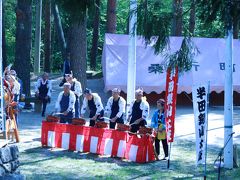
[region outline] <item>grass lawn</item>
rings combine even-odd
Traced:
[[[64,179],[203,179],[203,173],[204,167],[195,167],[195,143],[190,141],[182,140],[178,140],[172,144],[171,160],[170,168],[167,170],[167,161],[157,161],[145,164],[140,164],[129,162],[116,158],[112,158],[88,153],[70,152],[58,149],[41,148],[40,142],[21,152],[20,159],[21,164],[20,169],[21,173],[25,175],[27,179],[57,179],[55,180]],[[217,169],[214,169],[213,163],[220,149],[218,147],[210,146],[208,147],[207,168],[207,179],[217,179]],[[221,179],[238,179],[240,176],[240,168],[236,168],[232,170],[221,170]],[[238,150],[238,158],[240,154]]]

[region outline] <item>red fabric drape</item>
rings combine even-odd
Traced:
[[[69,133],[70,137],[69,138],[69,147],[65,144],[68,148],[68,149],[73,151],[76,150],[77,140],[77,135],[84,135],[83,148],[83,152],[90,152],[91,141],[92,137],[96,137],[98,141],[96,145],[96,153],[102,155],[103,155],[105,151],[105,145],[106,139],[111,139],[112,143],[111,156],[118,156],[118,151],[123,152],[125,158],[127,159],[131,156],[133,160],[139,163],[144,163],[149,161],[153,161],[155,159],[153,149],[152,141],[151,137],[146,135],[139,137],[136,135],[130,135],[126,132],[108,129],[103,129],[91,127],[83,126],[69,125],[65,124],[53,123],[42,121],[42,134],[41,138],[42,146],[48,146],[48,132],[52,130],[55,134],[55,147],[60,148],[64,145],[62,139],[64,133]],[[126,148],[119,148],[120,141],[126,142]],[[131,148],[133,151],[130,152]],[[135,155],[133,153],[136,151]]]

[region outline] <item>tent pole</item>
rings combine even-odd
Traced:
[[[136,31],[137,13],[136,14],[137,6],[137,0],[130,0],[130,12],[129,31],[129,37],[128,56],[128,66],[127,85],[127,111],[125,112],[128,112],[130,107],[130,103],[135,99],[135,95],[136,77]],[[128,117],[127,118],[128,120]]]
[[[232,133],[233,123],[232,125],[233,113],[233,37],[232,18],[230,12],[232,5],[232,1],[228,0],[226,10],[227,8],[227,32],[226,47],[226,51],[225,68],[226,66],[225,72],[224,101],[224,144],[228,140]],[[230,169],[234,168],[233,167],[233,142],[232,137],[224,150],[224,167]]]
[[[37,0],[36,3],[36,23],[35,40],[35,48],[34,65],[34,72],[35,74],[40,73],[40,52],[41,36],[41,26],[42,10],[42,0]]]

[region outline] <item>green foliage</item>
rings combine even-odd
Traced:
[[[106,29],[106,25],[107,7],[107,0],[105,0],[100,2],[100,21],[99,30],[98,49],[97,64],[96,71],[102,71],[101,61],[103,48],[104,41]],[[129,5],[129,1],[117,1],[116,13],[117,19],[117,26],[116,33],[119,34],[125,34],[127,33],[128,25]],[[88,60],[90,59],[90,53],[92,45],[91,43],[92,41],[92,34],[93,28],[92,30],[94,16],[88,16],[87,27],[87,32],[88,52]],[[90,62],[88,61],[88,70],[90,66],[89,64]]]
[[[4,24],[5,30],[6,44],[7,58],[8,62],[6,63],[13,63],[15,59],[15,39],[16,25],[15,27],[16,17],[15,13],[16,1],[14,0],[7,0],[9,1],[4,1],[3,7],[4,15]]]
[[[171,24],[173,16],[172,11],[172,0],[160,1],[162,0],[138,0],[138,9],[136,10],[138,14],[137,33],[145,38],[146,44],[154,43],[155,53],[162,53],[164,49],[168,47],[169,39],[171,28]],[[212,37],[217,38],[224,37],[225,34],[226,20],[225,16],[226,12],[226,1],[220,0],[196,0],[196,20],[194,37]],[[83,14],[79,13],[80,11],[86,13],[87,13],[87,24],[88,60],[92,44],[92,28],[94,18],[93,9],[95,6],[95,0],[55,0],[59,7],[60,14],[65,36],[66,39],[70,25],[69,23],[72,18],[81,18]],[[14,63],[15,57],[15,46],[16,16],[15,14],[16,0],[9,0],[4,2],[3,8],[5,12],[4,15],[4,24],[6,37],[7,53],[8,63]],[[177,65],[184,71],[188,70],[191,66],[192,57],[197,53],[196,47],[191,43],[189,38],[185,38],[180,49],[176,52],[172,54],[165,54],[166,58],[165,64],[170,66]],[[116,33],[121,34],[126,34],[128,31],[129,1],[117,1],[117,28]],[[101,58],[105,34],[106,24],[107,0],[101,1],[100,10],[99,41],[98,46],[97,67],[97,71],[101,71]],[[52,72],[60,71],[63,60],[60,53],[60,49],[54,25],[52,22],[52,53],[51,58],[53,63]],[[183,0],[183,33],[185,37],[192,37],[188,30],[190,14],[190,7],[192,0]],[[32,37],[32,60],[34,56],[35,18],[35,1],[32,8],[33,12]],[[44,44],[41,47],[41,61],[43,61],[44,55]],[[44,19],[42,19],[42,35],[44,34]],[[233,5],[230,11],[231,16],[235,16],[232,9],[236,4]],[[43,2],[43,16],[44,14],[44,0]],[[42,44],[43,42],[44,35],[42,38]]]
[[[155,53],[161,53],[168,44],[169,43],[169,39],[171,23],[172,14],[165,6],[167,5],[162,1],[156,0],[152,1],[142,0],[138,6],[137,12],[138,16],[137,23],[138,31],[137,29],[138,34],[139,34],[143,35],[145,40],[146,44],[150,44],[153,40],[154,41],[154,45]],[[131,12],[134,13],[136,12]]]
[[[179,50],[172,54],[167,54],[168,51],[164,50],[168,48],[171,24],[173,18],[172,5],[171,7],[172,0],[165,1],[157,0],[140,0],[139,3],[137,12],[138,14],[138,20],[137,24],[138,28],[138,34],[142,35],[145,39],[146,44],[154,43],[155,54],[164,53],[165,57],[165,66],[170,68],[178,66],[180,72],[187,71],[191,69],[194,58],[199,52],[197,48],[193,43],[191,39],[192,34],[190,34],[188,28],[190,16],[191,5],[192,1],[190,0],[183,1],[183,30],[184,38],[181,46]],[[228,22],[229,18],[233,18],[233,6],[230,7],[230,15],[232,16],[227,19],[225,18],[227,13],[226,9],[227,5],[224,0],[196,0],[196,14],[195,31],[194,35],[198,37],[224,37],[224,27],[230,26]],[[134,11],[131,13],[135,13]]]
[[[197,50],[190,38],[185,37],[182,42],[180,49],[172,54],[167,51],[169,43],[169,39],[171,28],[171,23],[173,16],[172,10],[169,5],[169,2],[157,0],[152,1],[142,0],[138,6],[138,11],[137,9],[138,16],[138,20],[137,24],[138,28],[138,33],[144,36],[146,44],[154,43],[155,54],[164,53],[165,57],[165,63],[166,68],[173,68],[177,66],[180,73],[191,69],[194,58],[198,51]],[[184,30],[184,35],[189,35],[186,26]]]
[[[232,22],[233,18],[237,18],[239,19],[240,10],[239,5],[240,7],[240,1],[236,0],[210,0],[197,0],[196,3],[196,4],[198,8],[198,16],[204,25],[205,28],[210,28],[219,23],[225,28],[223,29],[228,29],[232,27]]]
[[[180,73],[182,72],[189,71],[192,67],[192,63],[194,62],[194,58],[199,52],[197,48],[189,37],[184,37],[184,38],[182,41],[182,42],[181,46],[179,50],[172,54],[167,54],[165,60],[165,66],[172,69],[173,68],[177,66]]]
[[[129,1],[117,1],[117,13],[116,11],[117,15],[117,24],[116,33],[119,34],[124,34],[128,33],[128,24],[129,8]],[[104,26],[106,23],[106,16],[107,7],[106,8],[106,10],[103,11],[103,13],[105,13],[105,22]],[[105,2],[106,6],[107,6],[107,4]]]
[[[56,0],[57,4],[59,4],[64,9],[66,13],[68,13],[71,18],[74,22],[75,19],[76,21],[80,20],[85,17],[87,11],[91,14],[93,11],[95,4],[95,0]]]
[[[199,12],[199,18],[203,20],[205,24],[210,24],[219,16],[220,16],[220,19],[223,20],[225,15],[224,14],[224,1],[222,0],[198,0],[196,1],[198,8]],[[219,15],[219,10],[221,12]]]

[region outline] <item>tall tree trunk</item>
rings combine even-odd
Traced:
[[[116,11],[117,1],[115,0],[108,0],[107,7],[107,23],[106,32],[109,33],[115,33],[116,31]]]
[[[172,35],[177,36],[181,36],[182,34],[182,19],[183,5],[182,0],[173,0],[173,14],[174,12],[173,20],[172,31]]]
[[[189,32],[190,32],[192,36],[194,36],[195,22],[196,17],[195,4],[195,0],[192,0],[191,5],[190,15],[189,24]]]
[[[7,65],[7,54],[6,50],[7,51],[6,49],[7,45],[6,47],[6,42],[5,27],[5,11],[3,7],[2,10],[2,56],[3,62],[2,60],[3,64],[3,71]],[[4,1],[2,6],[4,7]]]
[[[238,7],[239,8],[237,4],[234,4],[233,9],[233,37],[234,39],[238,39],[239,29],[239,14],[240,16],[239,11]]]
[[[30,73],[31,61],[30,59],[31,55],[32,37],[31,39],[32,31],[32,0],[18,0],[17,2],[16,15],[16,42],[15,63],[15,67],[20,79],[23,81],[23,93],[24,93],[28,96],[30,96]]]
[[[44,71],[46,72],[50,72],[51,70],[51,0],[45,0],[45,46],[44,44],[45,48],[45,52],[44,65]]]
[[[87,26],[86,15],[86,11],[85,13],[85,17],[84,17],[80,20],[76,20],[72,22],[70,27],[69,30],[69,42],[68,40],[69,46],[68,46],[70,53],[70,62],[71,68],[73,72],[74,77],[80,80],[83,89],[87,88],[86,87],[86,70],[87,66],[86,62],[87,52],[87,39],[86,30]]]
[[[92,45],[90,57],[90,67],[92,70],[96,70],[96,63],[98,48],[99,29],[100,13],[100,0],[96,0],[95,15],[93,27],[93,30]]]
[[[60,44],[61,50],[63,61],[67,58],[67,46],[63,30],[61,20],[59,13],[58,7],[54,1],[53,0],[52,6],[52,10],[54,18],[55,27],[56,27],[57,34],[59,41],[58,41]]]

